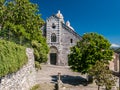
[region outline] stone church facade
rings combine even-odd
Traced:
[[[47,17],[46,24],[42,27],[43,35],[46,37],[48,46],[50,47],[50,50],[48,56],[48,62],[47,62],[48,64],[57,65],[68,65],[68,55],[70,52],[70,47],[74,46],[76,43],[78,41],[82,39],[80,35],[76,33],[72,27],[71,28],[70,23],[68,20],[65,24],[63,16],[60,12],[59,10],[58,13],[55,15],[53,15],[48,18]]]

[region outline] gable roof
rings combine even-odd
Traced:
[[[66,25],[67,24],[62,23],[62,27],[66,29],[64,30],[66,30],[74,35],[81,40],[83,38],[81,36],[72,29]]]

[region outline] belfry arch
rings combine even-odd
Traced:
[[[56,47],[55,46],[51,46],[50,49],[49,57],[49,61],[51,65],[57,65],[58,59],[58,51]]]

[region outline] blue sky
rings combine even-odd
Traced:
[[[108,39],[111,43],[118,44],[120,45],[120,0],[30,0],[30,1],[39,5],[40,14],[42,14],[42,17],[45,21],[46,19],[46,18],[52,15],[57,13],[58,10],[60,10],[64,17],[65,22],[66,21],[69,20],[71,24],[71,25],[75,30],[76,32],[82,36],[84,33],[91,32],[96,32],[100,34],[101,34]]]

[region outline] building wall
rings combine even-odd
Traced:
[[[46,37],[48,45],[50,48],[51,50],[51,47],[55,47],[56,48],[58,52],[57,53],[57,61],[56,65],[68,65],[68,55],[70,52],[70,47],[74,46],[75,45],[77,41],[81,39],[79,35],[76,33],[75,32],[75,31],[65,24],[64,23],[63,17],[62,19],[54,15],[50,17],[46,20],[46,27],[45,25],[46,31]],[[55,33],[56,35],[56,42],[51,42],[51,37],[52,33]],[[50,49],[50,51],[48,57],[48,62],[46,63],[50,64],[50,53],[52,53]],[[56,27],[54,28],[52,28],[52,26],[54,23]],[[71,38],[73,42],[71,44]],[[66,27],[68,28],[65,28]]]
[[[117,72],[119,72],[119,54],[115,53],[114,52],[113,59],[109,62],[109,66],[110,70]]]
[[[67,65],[68,65],[68,55],[70,52],[70,47],[74,46],[75,44],[76,46],[77,41],[81,40],[71,32],[68,32],[70,31],[64,28],[62,28],[61,33],[61,58],[62,62],[65,62],[62,64]],[[71,41],[72,39],[72,43]]]
[[[20,70],[15,73],[10,74],[5,76],[5,77],[0,78],[0,90],[30,90],[30,86],[31,87],[36,84],[36,74],[35,70],[34,59],[33,50],[28,48],[26,49],[26,53],[28,57],[28,63],[21,68]]]

